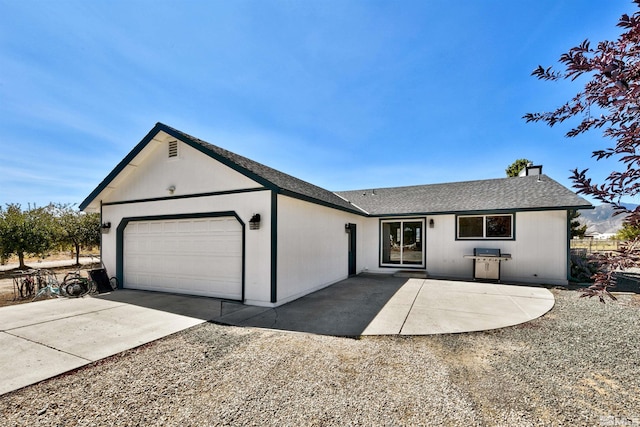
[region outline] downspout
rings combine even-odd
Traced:
[[[572,279],[571,274],[571,246],[570,248],[571,240],[571,219],[570,210],[566,210],[567,225],[567,229],[566,248],[567,254],[566,256],[567,280],[569,283]]]
[[[271,258],[270,287],[271,289],[270,302],[275,304],[277,301],[277,250],[278,226],[277,212],[278,194],[276,190],[272,190],[271,195]]]
[[[101,229],[103,222],[103,203],[101,199],[100,201],[100,238],[99,255],[100,261],[102,268],[106,268],[104,267],[103,258],[103,240],[102,227]]]

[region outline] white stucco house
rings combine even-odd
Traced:
[[[569,210],[593,208],[590,203],[534,168],[537,174],[518,177],[404,187],[332,192],[303,181],[159,123],[130,152],[79,206],[86,212],[100,212],[103,225],[101,256],[108,273],[117,275],[123,288],[201,295],[241,301],[251,305],[278,306],[360,272],[393,273],[400,271],[426,272],[431,277],[474,279],[474,259],[464,258],[478,247],[499,249],[512,257],[499,265],[502,282],[567,284],[569,271]]]

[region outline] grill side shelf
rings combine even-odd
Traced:
[[[463,258],[470,259],[482,260],[491,261],[507,261],[512,259],[512,258],[511,254],[502,254],[499,256],[475,255],[463,255]]]

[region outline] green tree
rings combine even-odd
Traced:
[[[530,160],[526,159],[518,159],[515,161],[505,170],[507,177],[517,177],[519,174],[528,164],[532,163]]]
[[[80,249],[99,245],[101,236],[100,231],[100,216],[96,213],[85,213],[73,208],[71,205],[58,204],[54,206],[54,216],[59,228],[59,232],[58,241],[65,245],[73,245],[76,256],[76,265],[79,265],[79,259]]]
[[[616,237],[620,240],[627,241],[632,241],[637,239],[640,235],[640,227],[628,223],[624,223],[621,229],[617,233]]]
[[[580,217],[580,213],[575,210],[570,210],[569,213],[570,226],[571,236],[572,237],[584,238],[587,229],[587,225],[582,225],[578,219]]]
[[[7,204],[5,208],[0,207],[0,248],[4,259],[14,254],[18,256],[20,269],[27,268],[24,261],[26,255],[42,255],[52,248],[56,241],[57,227],[53,219],[51,206],[43,207],[34,207],[23,211],[20,204]]]

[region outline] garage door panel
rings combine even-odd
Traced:
[[[205,271],[212,276],[208,280],[215,281],[234,282],[238,282],[238,277],[232,272],[232,268],[225,267],[221,266],[215,266]],[[205,275],[193,275],[191,276],[185,276],[188,277],[202,277]]]
[[[129,288],[191,294],[233,299],[242,299],[242,227],[235,217],[172,220],[132,221],[126,227],[124,233],[123,251],[124,273],[124,287]]]
[[[211,296],[211,287],[216,289],[215,297],[231,299],[237,299],[237,289],[236,285],[230,281],[218,280],[214,281],[198,278],[176,277],[157,275],[141,275],[136,277],[138,284],[135,289],[149,290],[156,291],[174,293],[180,293],[205,296]]]
[[[135,284],[127,283],[127,288],[156,291],[218,297],[218,298],[239,299],[238,292],[238,288],[241,284],[231,276],[219,278],[218,280],[204,279],[196,277],[186,277],[146,274],[144,275],[136,275],[130,276],[135,282]]]

